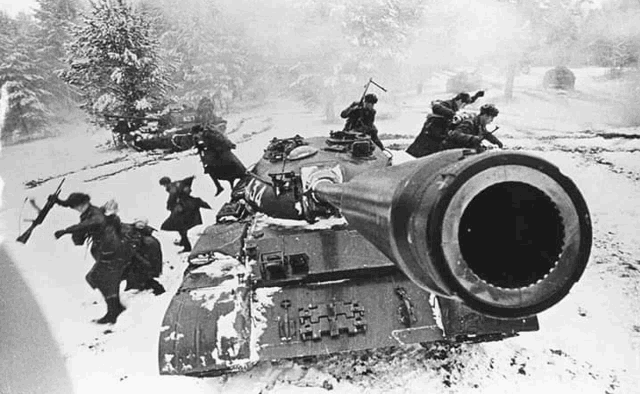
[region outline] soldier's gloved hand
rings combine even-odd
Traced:
[[[485,92],[481,90],[477,92],[476,92],[475,96],[479,98],[479,97],[483,97],[485,94]]]
[[[58,203],[59,201],[58,197],[55,195],[54,194],[50,194],[47,198],[48,201],[54,204]]]
[[[56,239],[58,239],[64,235],[65,234],[66,234],[65,230],[58,230],[54,232],[54,235]]]

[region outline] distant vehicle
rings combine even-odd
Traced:
[[[547,161],[524,153],[503,151],[475,154],[463,149],[454,149],[396,165],[362,133],[337,131],[326,137],[273,139],[262,157],[232,192],[232,200],[221,207],[215,224],[208,226],[193,248],[183,281],[167,308],[159,337],[159,373],[210,377],[244,369],[260,361],[438,341],[459,342],[495,341],[539,328],[536,315],[562,300],[585,270],[593,237],[587,204],[573,182]]]
[[[174,152],[186,150],[193,147],[193,142],[188,130],[196,124],[196,110],[190,107],[173,105],[169,105],[161,113],[144,116],[127,116],[107,114],[104,117],[118,120],[113,129],[114,135],[127,146],[139,151],[160,149]]]
[[[575,86],[575,82],[576,78],[573,72],[568,68],[564,66],[558,66],[545,72],[543,79],[543,87],[546,89],[571,90],[574,90]]]

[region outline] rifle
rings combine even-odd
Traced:
[[[56,202],[61,191],[61,188],[66,178],[63,178],[54,193],[48,197],[47,201],[41,210],[38,208],[33,200],[31,200],[32,206],[38,211],[38,215],[32,222],[30,226],[24,233],[19,236],[16,240],[17,241],[24,244],[28,241],[33,231],[38,225],[42,224],[47,215],[56,203]]]
[[[360,105],[363,105],[366,94],[371,83],[372,84],[373,84],[385,92],[387,92],[387,90],[383,87],[378,84],[371,78],[370,78],[368,82],[364,85],[364,91],[361,98],[360,103]]]

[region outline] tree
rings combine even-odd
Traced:
[[[51,94],[45,87],[42,69],[37,61],[32,49],[35,45],[29,33],[31,29],[23,19],[23,27],[16,21],[5,15],[0,15],[0,86],[7,97],[1,99],[6,105],[1,133],[4,140],[17,133],[29,136],[46,125],[51,114],[43,103]]]
[[[53,107],[68,107],[72,105],[77,97],[76,93],[66,84],[60,78],[58,74],[64,68],[65,46],[70,40],[69,32],[78,15],[76,0],[36,0],[39,6],[34,12],[34,16],[38,23],[38,28],[35,33],[37,48],[36,56],[43,67],[46,86],[54,94],[55,100],[50,100],[47,104]]]
[[[74,27],[71,33],[72,39],[66,60],[68,68],[61,73],[63,79],[68,83],[80,89],[84,102],[82,106],[87,112],[94,115],[94,120],[101,122],[99,115],[105,112],[110,112],[126,115],[142,115],[162,101],[172,86],[169,80],[169,66],[161,61],[159,54],[159,44],[147,15],[141,11],[137,11],[124,0],[99,0],[91,3],[90,14],[83,16],[81,24]]]
[[[216,3],[202,0],[162,0],[153,2],[154,7],[159,7],[162,18],[156,22],[163,30],[161,37],[162,44],[167,56],[178,60],[173,79],[177,87],[175,92],[180,100],[195,104],[201,97],[206,96],[227,104],[231,97],[239,95],[248,82],[252,70],[248,58],[247,46],[241,28],[233,26],[224,16]]]

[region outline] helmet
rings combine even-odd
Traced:
[[[171,179],[168,177],[167,176],[163,176],[159,181],[159,184],[164,186],[165,185],[171,183]]]
[[[370,93],[365,95],[364,100],[365,103],[370,103],[374,104],[378,102],[378,99],[376,95],[372,93]]]
[[[485,114],[490,116],[495,117],[498,115],[499,111],[493,104],[485,104],[480,107],[480,115],[481,115]]]

